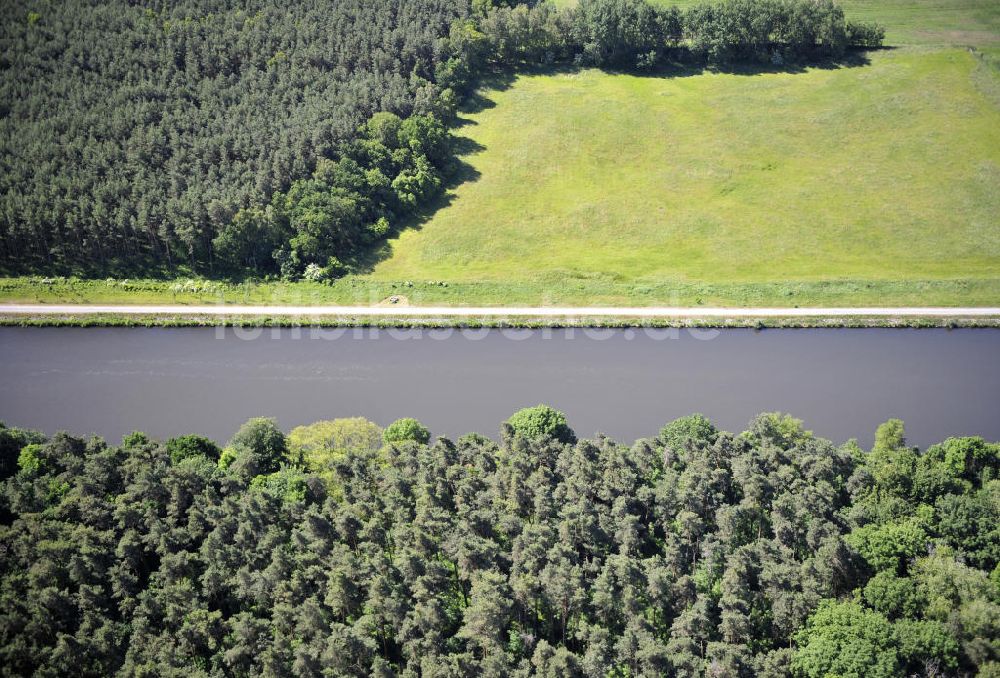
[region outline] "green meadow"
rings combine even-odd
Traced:
[[[870,52],[867,65],[765,73],[668,73],[651,77],[583,70],[519,75],[511,85],[482,92],[486,103],[464,117],[457,133],[467,139],[470,180],[458,185],[427,221],[391,241],[391,255],[376,266],[371,278],[378,281],[426,280],[502,285],[510,301],[560,302],[587,297],[588,286],[602,301],[668,302],[672,293],[689,302],[687,290],[704,286],[729,292],[706,295],[716,302],[794,304],[816,297],[808,291],[850,281],[828,303],[851,305],[861,298],[889,305],[914,296],[905,290],[936,281],[980,291],[979,300],[1000,302],[1000,110],[996,102],[996,68],[966,49],[911,48]],[[923,303],[972,303],[962,294],[929,294]],[[609,284],[619,292],[601,294]]]
[[[889,45],[934,44],[987,47],[1000,45],[1000,3],[990,0],[842,0],[841,3],[848,18],[865,21],[877,21],[886,27],[886,40]]]

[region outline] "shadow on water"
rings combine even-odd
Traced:
[[[496,102],[489,96],[512,88],[518,77],[532,76],[573,75],[594,67],[564,64],[523,64],[517,68],[493,72],[480,78],[477,88],[465,97],[450,125],[453,136],[454,155],[451,168],[443,180],[440,194],[407,218],[396,223],[386,239],[361,252],[346,263],[352,273],[361,274],[371,273],[376,265],[392,256],[392,243],[405,230],[420,230],[438,211],[451,205],[456,197],[456,189],[461,185],[478,181],[482,174],[464,159],[487,149],[482,144],[460,133],[461,129],[478,124],[471,116],[496,107]],[[799,74],[814,70],[833,70],[864,67],[871,63],[867,52],[893,50],[892,45],[879,48],[850,50],[840,57],[785,63],[761,62],[711,66],[680,61],[673,61],[650,70],[601,68],[604,73],[645,78],[668,79],[691,77],[711,73],[719,73],[751,77],[769,74]]]

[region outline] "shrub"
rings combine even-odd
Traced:
[[[321,282],[327,279],[327,275],[326,270],[315,263],[311,263],[306,266],[302,276],[304,280],[315,282]]]
[[[877,48],[882,46],[884,42],[885,32],[884,27],[877,23],[873,22],[862,22],[848,21],[846,25],[847,41],[850,46],[866,48]]]
[[[370,234],[373,239],[380,240],[386,236],[390,229],[390,224],[388,219],[383,216],[378,219],[375,223],[369,225],[368,229]]]

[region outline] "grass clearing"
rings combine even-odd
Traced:
[[[868,66],[748,75],[704,73],[673,77],[643,77],[586,70],[519,76],[510,88],[485,92],[491,105],[467,116],[460,132],[476,150],[465,157],[479,177],[458,187],[445,205],[418,229],[407,230],[391,243],[392,256],[375,267],[374,281],[437,280],[459,283],[494,281],[511,288],[511,297],[523,302],[555,281],[593,282],[595,290],[607,281],[654,289],[707,284],[765,290],[769,284],[824,283],[847,280],[885,288],[885,283],[944,280],[982,281],[995,292],[1000,272],[1000,111],[977,83],[980,62],[966,50],[912,48],[871,53]],[[557,284],[553,294],[534,301],[565,302]],[[759,299],[759,303],[790,303],[787,296]],[[846,294],[836,305],[857,303],[856,295]],[[946,303],[935,296],[924,303]]]
[[[1000,3],[992,0],[840,0],[846,15],[851,19],[863,21],[877,21],[886,27],[887,45],[918,45],[935,44],[984,47],[1000,45]]]

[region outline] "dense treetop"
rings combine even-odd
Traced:
[[[195,435],[159,442],[135,432],[116,446],[61,434],[51,437],[0,427],[4,474],[0,534],[0,670],[4,675],[559,676],[994,676],[1000,668],[1000,446],[975,438],[951,438],[922,452],[905,445],[901,423],[885,424],[872,451],[818,439],[786,415],[762,414],[739,436],[718,430],[703,416],[668,423],[659,436],[626,446],[605,438],[566,443],[523,422],[555,422],[565,441],[574,438],[557,412],[533,407],[502,426],[499,444],[474,433],[453,441],[387,435],[365,419],[329,420],[284,435],[270,419],[251,419],[223,449]],[[417,433],[424,428],[411,420],[396,428]]]

